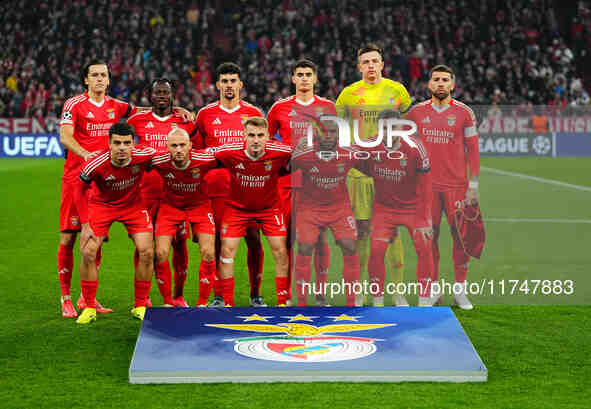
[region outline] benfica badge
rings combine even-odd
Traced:
[[[132,173],[135,174],[139,172],[140,170],[139,166],[135,165],[137,166],[133,166],[131,169]]]
[[[78,226],[79,222],[79,218],[80,217],[75,216],[71,217],[71,224],[74,226]]]
[[[270,160],[268,160],[264,162],[265,170],[267,171],[271,171],[272,167],[272,161]]]
[[[115,114],[114,109],[110,108],[111,109],[107,109],[107,115],[109,119],[115,119]]]
[[[177,123],[171,123],[171,130],[173,130],[177,128],[178,128],[178,127]]]
[[[456,122],[456,118],[455,115],[449,115],[447,119],[448,119],[448,125],[450,126],[454,126]]]
[[[196,169],[191,169],[192,176],[194,179],[198,179],[200,176],[200,169],[198,168],[194,168]]]

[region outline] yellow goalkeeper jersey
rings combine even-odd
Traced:
[[[385,109],[397,109],[402,115],[409,110],[411,103],[410,95],[404,86],[400,83],[383,77],[378,84],[369,84],[362,80],[356,82],[346,87],[340,94],[336,102],[337,110],[340,116],[353,117],[360,117],[361,122],[360,124],[359,135],[362,139],[366,139],[377,134],[377,119],[380,112]],[[357,111],[356,115],[353,111]]]

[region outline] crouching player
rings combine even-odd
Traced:
[[[81,213],[82,231],[80,242],[82,258],[80,270],[82,295],[87,306],[77,320],[78,324],[87,324],[96,320],[96,293],[98,285],[98,272],[95,262],[98,250],[102,244],[113,222],[118,221],[124,224],[139,253],[139,263],[135,274],[134,291],[134,306],[131,312],[134,317],[143,320],[153,272],[153,227],[148,212],[141,204],[139,197],[139,189],[143,174],[156,152],[152,147],[135,147],[135,135],[132,127],[124,123],[116,123],[109,130],[109,150],[100,152],[98,156],[86,162],[79,177],[83,183],[77,191],[77,205]]]
[[[277,185],[280,174],[286,174],[292,148],[287,145],[268,142],[269,138],[267,121],[261,117],[250,117],[244,121],[244,142],[224,145],[215,149],[214,154],[218,162],[230,171],[230,193],[221,228],[222,243],[219,274],[225,305],[234,306],[234,259],[240,239],[245,235],[247,227],[260,226],[269,243],[275,261],[277,304],[281,306],[286,304],[290,284],[288,278],[288,258],[286,246],[286,228],[281,210]]]
[[[357,237],[357,229],[346,186],[346,175],[355,163],[353,149],[338,147],[338,130],[335,122],[327,121],[318,127],[318,141],[311,147],[299,147],[294,153],[291,164],[292,170],[302,169],[302,185],[296,197],[295,206],[296,234],[298,245],[298,252],[295,265],[295,272],[298,306],[306,306],[307,296],[306,287],[309,287],[311,275],[311,260],[313,251],[321,233],[330,228],[343,254],[343,278],[347,285],[346,302],[347,306],[356,306],[355,295],[352,290],[354,283],[359,280],[360,272],[359,259],[354,249]],[[357,306],[361,305],[362,300],[360,296]]]
[[[430,293],[433,268],[432,255],[432,242],[433,234],[429,202],[431,193],[430,162],[423,144],[410,136],[408,141],[395,135],[390,148],[385,142],[374,148],[366,163],[367,169],[363,172],[374,178],[375,198],[371,228],[371,254],[369,264],[371,282],[378,284],[379,291],[374,296],[374,306],[383,306],[383,298],[385,275],[384,257],[389,243],[396,233],[397,226],[405,226],[411,235],[418,259],[417,264],[417,277],[420,306],[430,306],[435,302]],[[388,117],[386,110],[380,115],[383,119]],[[392,116],[398,116],[393,111]]]
[[[206,306],[216,273],[215,250],[215,227],[210,201],[203,189],[203,182],[205,174],[211,169],[216,167],[217,161],[210,155],[193,149],[188,132],[181,128],[175,128],[167,135],[167,145],[169,153],[159,154],[154,157],[151,163],[164,182],[164,194],[158,213],[156,224],[156,281],[164,301],[165,306],[174,306],[174,301],[171,292],[171,279],[172,275],[169,263],[169,254],[172,241],[180,225],[184,224],[186,219],[190,223],[193,235],[193,241],[199,243],[201,256],[201,261],[199,273],[199,294],[197,306]]]

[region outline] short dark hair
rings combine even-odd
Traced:
[[[151,83],[149,87],[147,87],[145,91],[147,95],[149,102],[152,103],[151,96],[153,90],[156,85],[161,84],[167,84],[170,86],[172,95],[172,99],[174,99],[174,94],[175,90],[174,83],[170,80],[166,78],[162,77],[158,77],[160,78],[155,78]],[[173,100],[171,100],[171,105],[173,104]]]
[[[358,49],[357,54],[357,58],[358,58],[363,54],[374,51],[379,53],[383,60],[383,51],[381,47],[380,47],[375,43],[369,43],[364,46]]]
[[[125,122],[118,122],[111,126],[109,130],[109,143],[112,139],[113,134],[122,135],[122,136],[127,135],[131,135],[134,140],[136,139],[134,129],[131,125]]]
[[[445,72],[450,74],[453,81],[455,77],[453,70],[448,66],[443,64],[441,64],[434,66],[429,72],[429,78],[431,78],[433,73],[436,72]]]
[[[90,66],[95,65],[103,65],[107,66],[108,74],[110,80],[111,74],[110,69],[108,65],[104,60],[96,59],[92,59],[82,68],[80,73],[81,77],[81,83],[86,86],[85,81],[86,78],[88,77],[89,71]]]
[[[224,62],[217,67],[216,72],[217,79],[219,80],[220,76],[226,74],[237,74],[240,79],[241,73],[241,69],[237,64],[230,62]]]
[[[291,73],[294,75],[297,68],[311,68],[316,75],[317,71],[317,66],[315,63],[308,59],[301,59],[292,65]]]

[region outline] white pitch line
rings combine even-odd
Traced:
[[[555,180],[538,177],[523,174],[515,172],[504,171],[498,169],[481,166],[481,170],[484,170],[493,173],[525,179],[531,180],[543,183],[556,185],[559,186],[571,188],[577,190],[591,192],[591,187],[572,184]]]
[[[591,219],[569,219],[549,218],[545,219],[531,218],[484,218],[484,221],[489,222],[517,222],[540,223],[567,223],[574,224],[591,224]]]

